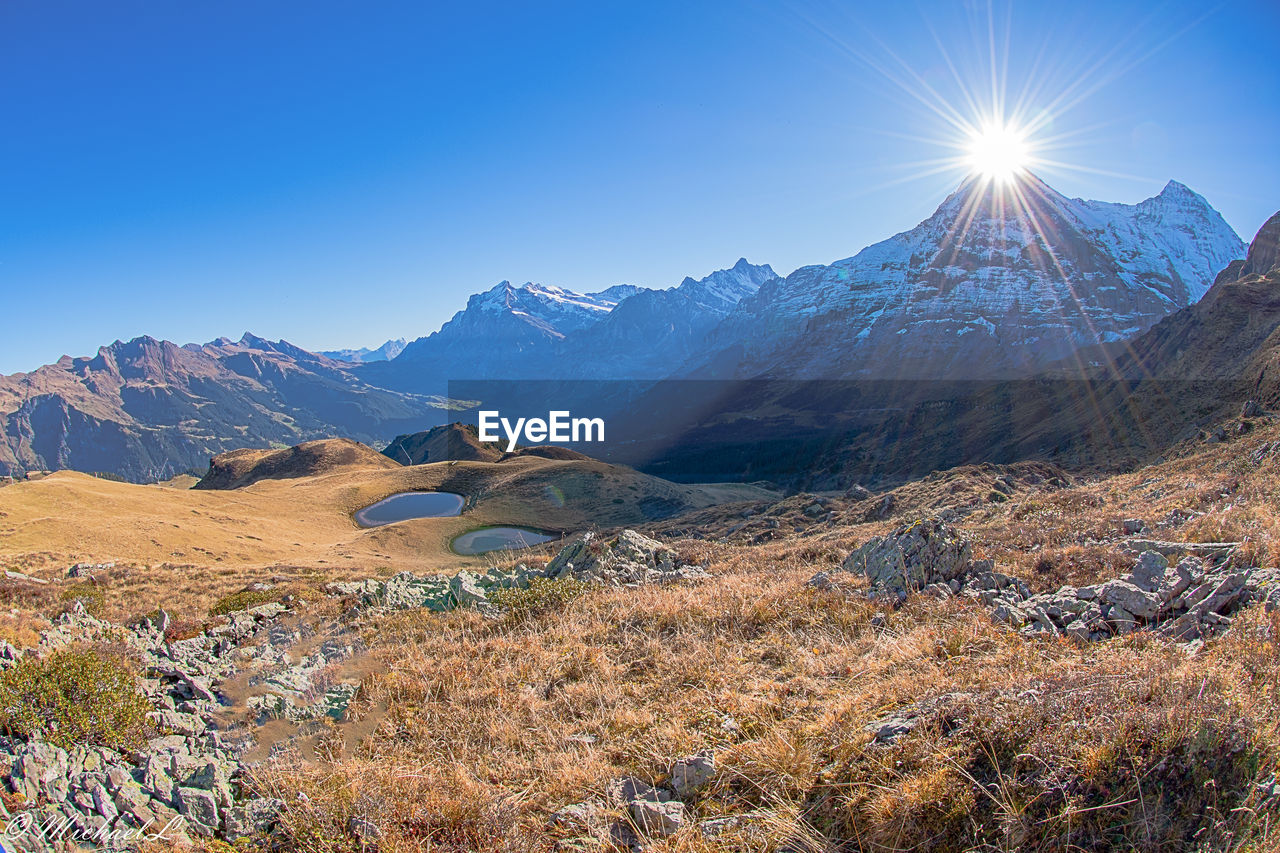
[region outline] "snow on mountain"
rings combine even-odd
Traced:
[[[407,344],[406,339],[400,338],[387,341],[377,348],[344,349],[333,351],[319,351],[320,354],[338,361],[350,363],[366,363],[380,361],[387,361],[395,358],[401,353]]]
[[[502,378],[519,379],[545,376],[557,346],[564,338],[602,321],[619,303],[643,290],[632,285],[617,285],[596,293],[579,293],[559,287],[532,283],[516,286],[504,280],[488,290],[471,296],[464,309],[458,312],[435,333],[410,342],[393,362],[384,367],[367,366],[368,375],[391,387],[413,389],[433,388],[433,393],[442,393],[442,384],[450,379]]]
[[[558,349],[558,370],[570,370],[573,378],[658,379],[667,377],[704,347],[707,334],[744,298],[756,293],[762,284],[779,278],[769,265],[752,265],[744,257],[729,269],[719,270],[699,280],[686,277],[678,286],[663,290],[646,290],[623,301],[605,318],[598,323],[566,339]]]
[[[1068,199],[1031,175],[1006,188],[971,177],[920,225],[827,266],[806,266],[742,299],[709,338],[707,351],[684,368],[686,373],[721,376],[771,375],[813,378],[972,378],[1023,374],[1058,360],[1081,346],[1131,337],[1203,295],[1219,269],[1244,252],[1243,243],[1205,199],[1173,181],[1159,195],[1134,205]]]
[[[728,269],[716,271],[701,280],[688,279],[668,290],[651,290],[631,285],[616,285],[602,291],[583,294],[558,287],[529,283],[517,287],[506,281],[470,297],[466,306],[438,331],[410,343],[393,363],[361,368],[370,380],[390,387],[442,393],[441,384],[450,379],[501,379],[664,378],[699,349],[707,335],[743,297],[754,293],[763,282],[777,278],[771,267],[751,265],[744,259]]]

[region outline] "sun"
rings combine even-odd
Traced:
[[[1010,182],[1027,170],[1031,161],[1031,153],[1026,132],[1012,125],[993,123],[985,125],[970,132],[967,147],[966,164],[972,171],[993,182],[1003,184]]]

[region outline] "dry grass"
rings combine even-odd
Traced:
[[[1091,645],[1027,639],[996,625],[978,605],[918,599],[887,613],[860,596],[852,577],[823,592],[804,585],[815,570],[832,568],[858,542],[893,525],[894,518],[861,523],[856,505],[831,497],[828,515],[802,520],[811,495],[773,505],[725,507],[701,513],[709,529],[720,532],[745,519],[778,518],[780,535],[759,545],[674,538],[685,557],[708,565],[714,578],[697,586],[593,591],[514,617],[407,612],[379,620],[368,638],[385,672],[366,681],[359,707],[391,709],[354,756],[316,765],[290,760],[260,768],[257,785],[299,805],[287,817],[292,850],[356,850],[352,819],[380,827],[383,850],[508,851],[609,848],[603,830],[613,809],[588,828],[552,824],[549,816],[567,803],[604,799],[609,780],[630,774],[661,783],[671,759],[713,748],[721,771],[714,785],[688,804],[689,822],[738,815],[738,825],[710,839],[691,829],[650,845],[656,851],[765,850],[1261,850],[1274,848],[1277,805],[1260,788],[1280,763],[1280,621],[1255,609],[1194,658],[1176,645],[1142,634]],[[1273,509],[1280,471],[1238,462],[1250,448],[1244,441],[1131,474],[1060,486],[1016,485],[1006,501],[968,501],[963,525],[981,552],[1042,588],[1114,577],[1133,560],[1119,550],[1125,518],[1143,518],[1156,538],[1206,541],[1247,534],[1250,544],[1236,560],[1269,559],[1280,532]],[[913,709],[920,723],[890,745],[875,744],[868,726],[890,713]],[[687,517],[664,525],[669,534],[692,525]]]
[[[708,842],[688,832],[654,846],[655,850],[735,849],[751,833],[754,849],[1041,849],[1171,849],[1196,834],[1216,845],[1251,829],[1249,790],[1276,762],[1277,623],[1256,616],[1199,659],[1146,637],[1090,647],[1027,640],[994,625],[979,608],[917,599],[873,627],[874,605],[846,590],[815,591],[802,584],[814,567],[784,559],[764,565],[721,563],[716,578],[696,588],[602,591],[579,597],[535,619],[492,620],[464,611],[441,618],[410,612],[379,623],[375,650],[388,670],[365,685],[362,702],[392,709],[356,758],[326,766],[285,765],[264,770],[260,785],[292,802],[302,790],[309,805],[290,814],[295,850],[354,849],[342,829],[355,816],[381,827],[391,850],[534,850],[570,833],[550,827],[547,816],[564,804],[602,797],[609,780],[628,773],[660,782],[670,760],[706,748],[716,748],[722,773],[714,787],[689,806],[692,819],[751,814],[738,835]],[[890,711],[925,702],[925,722],[890,747],[872,745],[866,726]]]
[[[832,590],[810,589],[808,577],[838,564],[852,547],[914,515],[953,506],[977,553],[1042,590],[1110,578],[1128,567],[1123,521],[1143,519],[1148,537],[1187,541],[1245,540],[1234,561],[1274,564],[1280,542],[1280,463],[1251,461],[1254,449],[1280,437],[1280,429],[1267,425],[1237,439],[1131,473],[1056,484],[1035,469],[972,468],[903,486],[886,516],[867,520],[871,502],[829,496],[819,512],[813,496],[721,506],[655,526],[687,560],[706,565],[714,577],[697,585],[590,591],[541,599],[514,615],[408,612],[371,619],[364,634],[379,671],[366,679],[354,711],[372,730],[353,752],[321,744],[315,761],[286,755],[258,767],[251,785],[288,803],[283,850],[357,851],[376,826],[381,851],[530,851],[609,848],[601,829],[622,812],[611,805],[593,827],[555,826],[549,818],[564,804],[604,798],[608,782],[627,773],[660,783],[671,760],[704,749],[715,749],[720,772],[712,786],[687,803],[689,824],[725,816],[741,821],[712,839],[691,828],[649,846],[657,852],[733,851],[1276,850],[1277,799],[1265,797],[1280,757],[1280,619],[1253,608],[1199,653],[1142,633],[1091,645],[1023,637],[996,624],[980,605],[918,597],[893,611],[862,598],[857,580],[840,574]],[[144,611],[159,587],[204,584],[223,596],[256,579],[240,568],[213,579],[176,565],[107,579],[105,609]],[[891,713],[908,713],[919,722],[889,745],[874,742],[870,726]],[[330,568],[303,565],[287,574],[289,587],[308,599]],[[39,610],[46,594],[21,587],[7,593]]]

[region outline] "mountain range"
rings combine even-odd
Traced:
[[[65,358],[31,372],[0,377],[0,469],[11,473],[60,468],[109,473],[137,481],[162,480],[187,471],[204,472],[212,455],[243,447],[283,446],[337,434],[372,443],[414,428],[438,415],[439,401],[371,386],[350,372],[350,366],[279,341],[273,342],[246,333],[238,342],[223,338],[206,344],[181,346],[147,336],[102,347],[94,357]]]
[[[757,292],[761,285],[778,277],[768,265],[756,266],[741,258],[735,265],[697,280],[687,277],[676,287],[658,291],[621,284],[597,293],[582,294],[530,283],[517,287],[505,281],[486,292],[472,296],[466,307],[435,333],[411,342],[393,362],[364,367],[362,375],[383,386],[424,393],[445,394],[450,379],[664,379],[696,354],[708,334],[733,310],[740,300]]]
[[[1068,199],[1029,174],[1012,188],[968,179],[922,224],[832,264],[803,267],[785,277],[746,261],[661,291],[621,284],[585,295],[549,285],[501,283],[475,296],[441,330],[403,345],[393,340],[374,350],[340,350],[320,355],[253,336],[184,347],[146,337],[105,347],[93,358],[64,359],[28,374],[0,377],[1,470],[22,471],[64,467],[101,471],[143,481],[203,467],[210,455],[239,447],[289,444],[334,434],[378,444],[449,420],[443,399],[449,379],[738,379],[742,378],[872,380],[1004,379],[1029,376],[1083,353],[1131,340],[1205,296],[1219,271],[1249,269],[1241,240],[1203,198],[1174,181],[1156,196],[1132,205]]]
[[[994,378],[1027,375],[1089,344],[1132,338],[1169,314],[1200,299],[1220,269],[1243,254],[1243,242],[1206,200],[1174,180],[1158,195],[1132,206],[1067,198],[1029,174],[1010,187],[971,177],[921,224],[831,265],[804,267],[744,298],[711,335],[704,360],[687,374],[727,379],[763,375],[791,378],[878,379]]]

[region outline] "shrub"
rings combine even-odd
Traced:
[[[517,620],[531,618],[548,611],[560,608],[585,593],[591,587],[587,582],[568,577],[556,579],[538,578],[532,579],[527,589],[509,588],[493,590],[488,595],[491,602],[504,609],[509,617]]]
[[[102,587],[90,581],[85,581],[70,586],[60,595],[60,600],[67,603],[79,601],[89,615],[97,617],[101,615],[105,605],[105,596]]]
[[[234,612],[244,610],[273,600],[277,597],[269,590],[260,590],[248,589],[225,596],[211,606],[209,612],[209,616],[219,616]]]
[[[68,750],[75,745],[94,744],[122,751],[134,750],[145,741],[150,703],[138,689],[133,672],[122,660],[91,650],[66,649],[42,659],[27,657],[0,675],[0,726],[11,734],[28,739],[37,734],[47,742]]]

